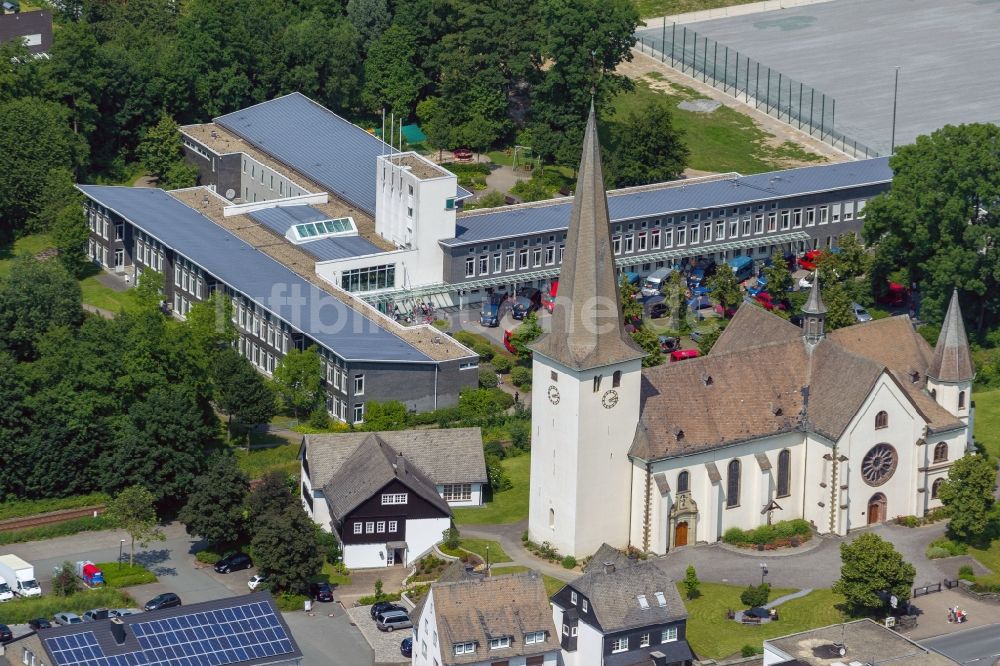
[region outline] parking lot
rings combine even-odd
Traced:
[[[379,631],[370,616],[371,606],[351,607],[346,611],[351,620],[371,646],[374,651],[375,665],[386,665],[409,664],[411,660],[402,656],[400,650],[401,641],[413,634],[410,629],[387,632]]]

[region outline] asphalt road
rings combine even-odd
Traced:
[[[922,645],[941,653],[950,658],[962,664],[975,664],[979,666],[991,666],[1000,660],[1000,624],[989,625],[946,635],[937,638],[921,641]]]
[[[136,560],[158,575],[158,582],[127,589],[140,605],[161,592],[170,591],[177,593],[186,604],[245,594],[249,592],[246,584],[255,569],[225,575],[217,574],[209,567],[196,567],[193,553],[198,540],[189,536],[179,523],[171,523],[164,528],[166,541],[153,543],[147,550],[137,549]],[[336,603],[314,605],[314,613],[296,612],[283,614],[304,656],[303,666],[318,666],[332,663],[358,665],[373,664],[373,652],[357,628],[353,627],[345,611]],[[114,531],[102,531],[6,546],[0,552],[16,554],[34,565],[36,576],[42,586],[44,594],[49,594],[52,571],[64,561],[90,560],[96,562],[114,562],[118,557],[122,538],[126,539],[123,550],[127,554],[130,544],[126,534]]]

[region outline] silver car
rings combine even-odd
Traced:
[[[387,632],[391,632],[397,629],[411,628],[413,625],[408,614],[404,611],[391,611],[391,612],[380,614],[376,623],[377,628],[381,631]]]
[[[855,302],[851,306],[852,312],[857,322],[867,322],[872,320],[872,316],[859,304]]]
[[[54,615],[55,620],[59,625],[66,626],[84,623],[80,616],[72,612],[61,612]]]

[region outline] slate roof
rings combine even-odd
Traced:
[[[319,261],[329,261],[381,253],[382,249],[360,236],[349,236],[329,237],[303,243],[295,243],[296,247],[307,252]],[[267,208],[247,213],[248,217],[262,224],[281,237],[285,237],[288,230],[296,224],[319,221],[330,219],[329,215],[314,207],[307,205]]]
[[[531,656],[559,650],[558,635],[553,624],[552,613],[541,576],[537,572],[531,571],[517,574],[446,583],[434,583],[431,588],[442,660],[445,665],[500,661],[519,656]],[[476,652],[455,656],[453,644],[476,641]],[[545,631],[548,639],[542,643],[524,644],[525,633]],[[489,649],[489,639],[511,637],[510,648]],[[414,614],[416,625],[421,616]]]
[[[431,358],[337,298],[321,290],[283,265],[160,189],[113,186],[77,185],[78,189],[91,199],[116,212],[138,228],[189,259],[209,273],[247,296],[289,324],[348,360],[432,363]]]
[[[567,585],[588,599],[590,609],[604,634],[660,624],[665,624],[687,618],[687,612],[673,581],[653,560],[643,560],[631,561],[626,558],[617,562],[609,573],[603,566],[591,568]],[[649,608],[641,608],[638,599],[638,595],[645,595]],[[656,597],[657,592],[662,592],[666,603],[660,607]]]
[[[668,186],[635,188],[609,193],[608,203],[611,222],[654,216],[667,216],[704,209],[750,205],[774,199],[849,188],[872,184],[889,184],[893,176],[886,158],[873,159],[799,168],[692,184],[672,183]],[[456,237],[439,241],[449,247],[523,235],[565,231],[570,221],[572,200],[565,198],[545,204],[494,209],[460,215],[457,221]]]
[[[620,293],[611,245],[607,198],[605,191],[595,111],[592,104],[587,124],[560,280],[559,295],[553,312],[550,331],[530,347],[536,352],[575,370],[583,370],[642,358],[646,353],[625,333],[621,316]]]
[[[323,486],[323,492],[332,517],[337,521],[341,521],[352,511],[393,480],[397,480],[432,505],[442,510],[445,515],[451,516],[450,507],[438,493],[434,483],[412,462],[388,445],[374,433],[370,433],[348,457],[341,466]]]
[[[934,355],[927,373],[931,377],[939,381],[948,382],[961,382],[970,381],[973,377],[971,358],[967,337],[958,300],[958,293],[956,288],[953,292],[934,352]]]
[[[465,428],[343,433],[304,435],[304,446],[313,487],[322,487],[340,471],[344,464],[363,442],[374,437],[384,442],[393,450],[401,453],[437,485],[463,483],[487,482],[481,430],[477,428]]]
[[[935,402],[926,391],[926,371],[933,355],[929,346],[915,330],[906,315],[867,322],[832,331],[809,352],[801,337],[802,330],[755,305],[743,304],[708,356],[646,369],[642,375],[641,416],[629,455],[648,461],[706,451],[735,443],[795,431],[811,431],[833,440],[838,440],[881,376],[886,373],[910,399],[933,432],[962,428],[964,424]]]
[[[376,169],[378,157],[395,152],[388,144],[300,93],[296,92],[215,118],[214,122],[241,137],[249,143],[322,186],[330,193],[374,216],[376,203]],[[468,191],[458,188],[457,197],[469,196]]]
[[[58,666],[123,666],[137,664],[168,666],[211,666],[221,664],[270,664],[301,659],[302,655],[269,592],[259,592],[241,596],[219,599],[168,609],[141,613],[120,619],[126,638],[118,645],[112,632],[112,620],[108,619],[42,630],[36,634],[48,655],[47,662]]]

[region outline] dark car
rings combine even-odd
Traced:
[[[517,294],[512,313],[513,319],[522,320],[528,314],[535,311],[541,307],[542,294],[538,289],[532,288],[526,288],[521,290]]]
[[[379,614],[391,611],[405,611],[406,609],[398,605],[391,602],[378,602],[371,607],[370,612],[370,616],[374,621]]]
[[[408,658],[412,657],[412,645],[413,641],[412,637],[410,637],[405,639],[401,642],[400,649],[402,656]]]
[[[502,305],[507,298],[506,294],[495,293],[490,295],[489,301],[485,303],[481,312],[480,320],[481,326],[492,327],[498,327],[501,316],[501,309]]]
[[[107,619],[110,615],[109,609],[105,608],[99,608],[97,609],[93,609],[86,611],[83,615],[83,619],[85,622],[89,622]]]
[[[707,279],[716,273],[717,267],[715,260],[704,260],[693,267],[688,278],[689,287],[693,287],[702,286]]]
[[[36,631],[43,629],[48,629],[52,627],[51,623],[47,619],[43,618],[36,618],[28,621],[29,629]]]
[[[222,573],[227,574],[232,572],[250,568],[254,565],[251,559],[246,553],[237,552],[227,556],[215,564],[214,569],[217,573]]]
[[[0,644],[9,642],[13,640],[13,634],[8,626],[4,624],[0,624]]]
[[[668,305],[664,302],[659,302],[653,304],[650,308],[649,313],[650,319],[656,319],[664,317],[668,314]]]
[[[329,583],[324,582],[310,584],[310,595],[313,600],[324,602],[333,602],[333,590]]]
[[[167,592],[156,596],[146,603],[143,607],[145,611],[151,611],[182,606],[181,600],[175,593]]]

